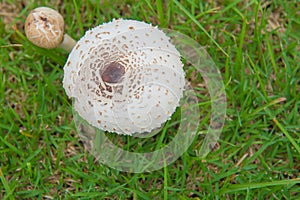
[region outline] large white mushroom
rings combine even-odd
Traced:
[[[64,73],[63,86],[67,94],[70,98],[74,98],[74,107],[81,117],[90,124],[102,130],[122,134],[130,135],[137,133],[150,132],[159,127],[169,119],[179,105],[179,101],[182,96],[185,83],[185,76],[181,60],[181,56],[164,32],[149,24],[140,21],[119,19],[96,27],[88,31],[77,43],[71,52],[64,68]]]

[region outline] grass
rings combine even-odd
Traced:
[[[75,1],[36,1],[24,4],[8,1],[1,1],[0,36],[0,104],[0,199],[300,199],[300,43],[300,3],[293,1],[286,2],[281,0],[265,1],[210,1],[211,3],[199,1],[163,1],[159,0],[123,1],[99,1]],[[60,49],[50,50],[40,49],[29,43],[24,36],[23,26],[26,16],[31,9],[43,4],[59,10],[63,15],[66,22],[66,31],[74,38],[79,39],[87,29],[115,18],[130,18],[177,30],[193,38],[205,47],[221,72],[226,89],[227,101],[227,119],[219,142],[204,160],[197,157],[198,140],[174,163],[162,169],[149,173],[134,174],[117,171],[97,162],[84,148],[77,135],[72,117],[71,104],[62,87],[63,67],[68,54]],[[210,97],[204,90],[199,89],[203,102],[200,106],[204,106],[202,126],[209,124],[209,111],[204,110],[211,108],[204,102]],[[167,140],[158,136],[157,140],[163,145]],[[145,151],[157,147],[146,144]],[[176,128],[171,128],[167,131],[174,135]],[[196,76],[195,82],[201,82],[201,78]],[[125,137],[124,141],[132,141]]]

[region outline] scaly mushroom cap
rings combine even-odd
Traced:
[[[182,96],[185,83],[185,76],[180,55],[174,46],[169,42],[169,38],[159,29],[143,22],[119,19],[96,27],[86,32],[85,36],[80,39],[70,54],[64,69],[64,74],[63,85],[68,96],[74,98],[74,107],[81,117],[94,126],[100,129],[121,134],[128,134],[149,132],[158,127],[168,120],[179,104],[179,101]]]
[[[50,8],[46,7],[39,7],[35,9],[31,11],[31,12],[28,16],[25,23],[25,33],[28,39],[34,44],[40,47],[45,48],[49,48],[49,49],[57,47],[62,41],[64,33],[64,20],[62,16],[56,11]]]

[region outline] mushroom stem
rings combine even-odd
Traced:
[[[71,52],[71,51],[76,44],[76,41],[71,37],[67,34],[64,34],[63,40],[62,41],[58,46],[58,47],[63,49],[67,51],[67,52]]]

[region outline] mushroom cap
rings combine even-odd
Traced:
[[[74,108],[82,118],[92,125],[102,130],[123,134],[131,135],[137,133],[150,132],[159,127],[170,118],[178,105],[183,93],[185,82],[185,76],[180,54],[170,42],[165,33],[152,25],[140,21],[119,19],[96,27],[88,31],[77,43],[71,52],[64,68],[64,73],[63,86],[67,94],[70,98],[74,98]]]
[[[57,47],[61,43],[63,39],[64,31],[64,20],[62,16],[55,10],[47,7],[38,7],[31,11],[26,19],[25,24],[25,33],[28,39],[34,44],[40,47],[49,49]]]

